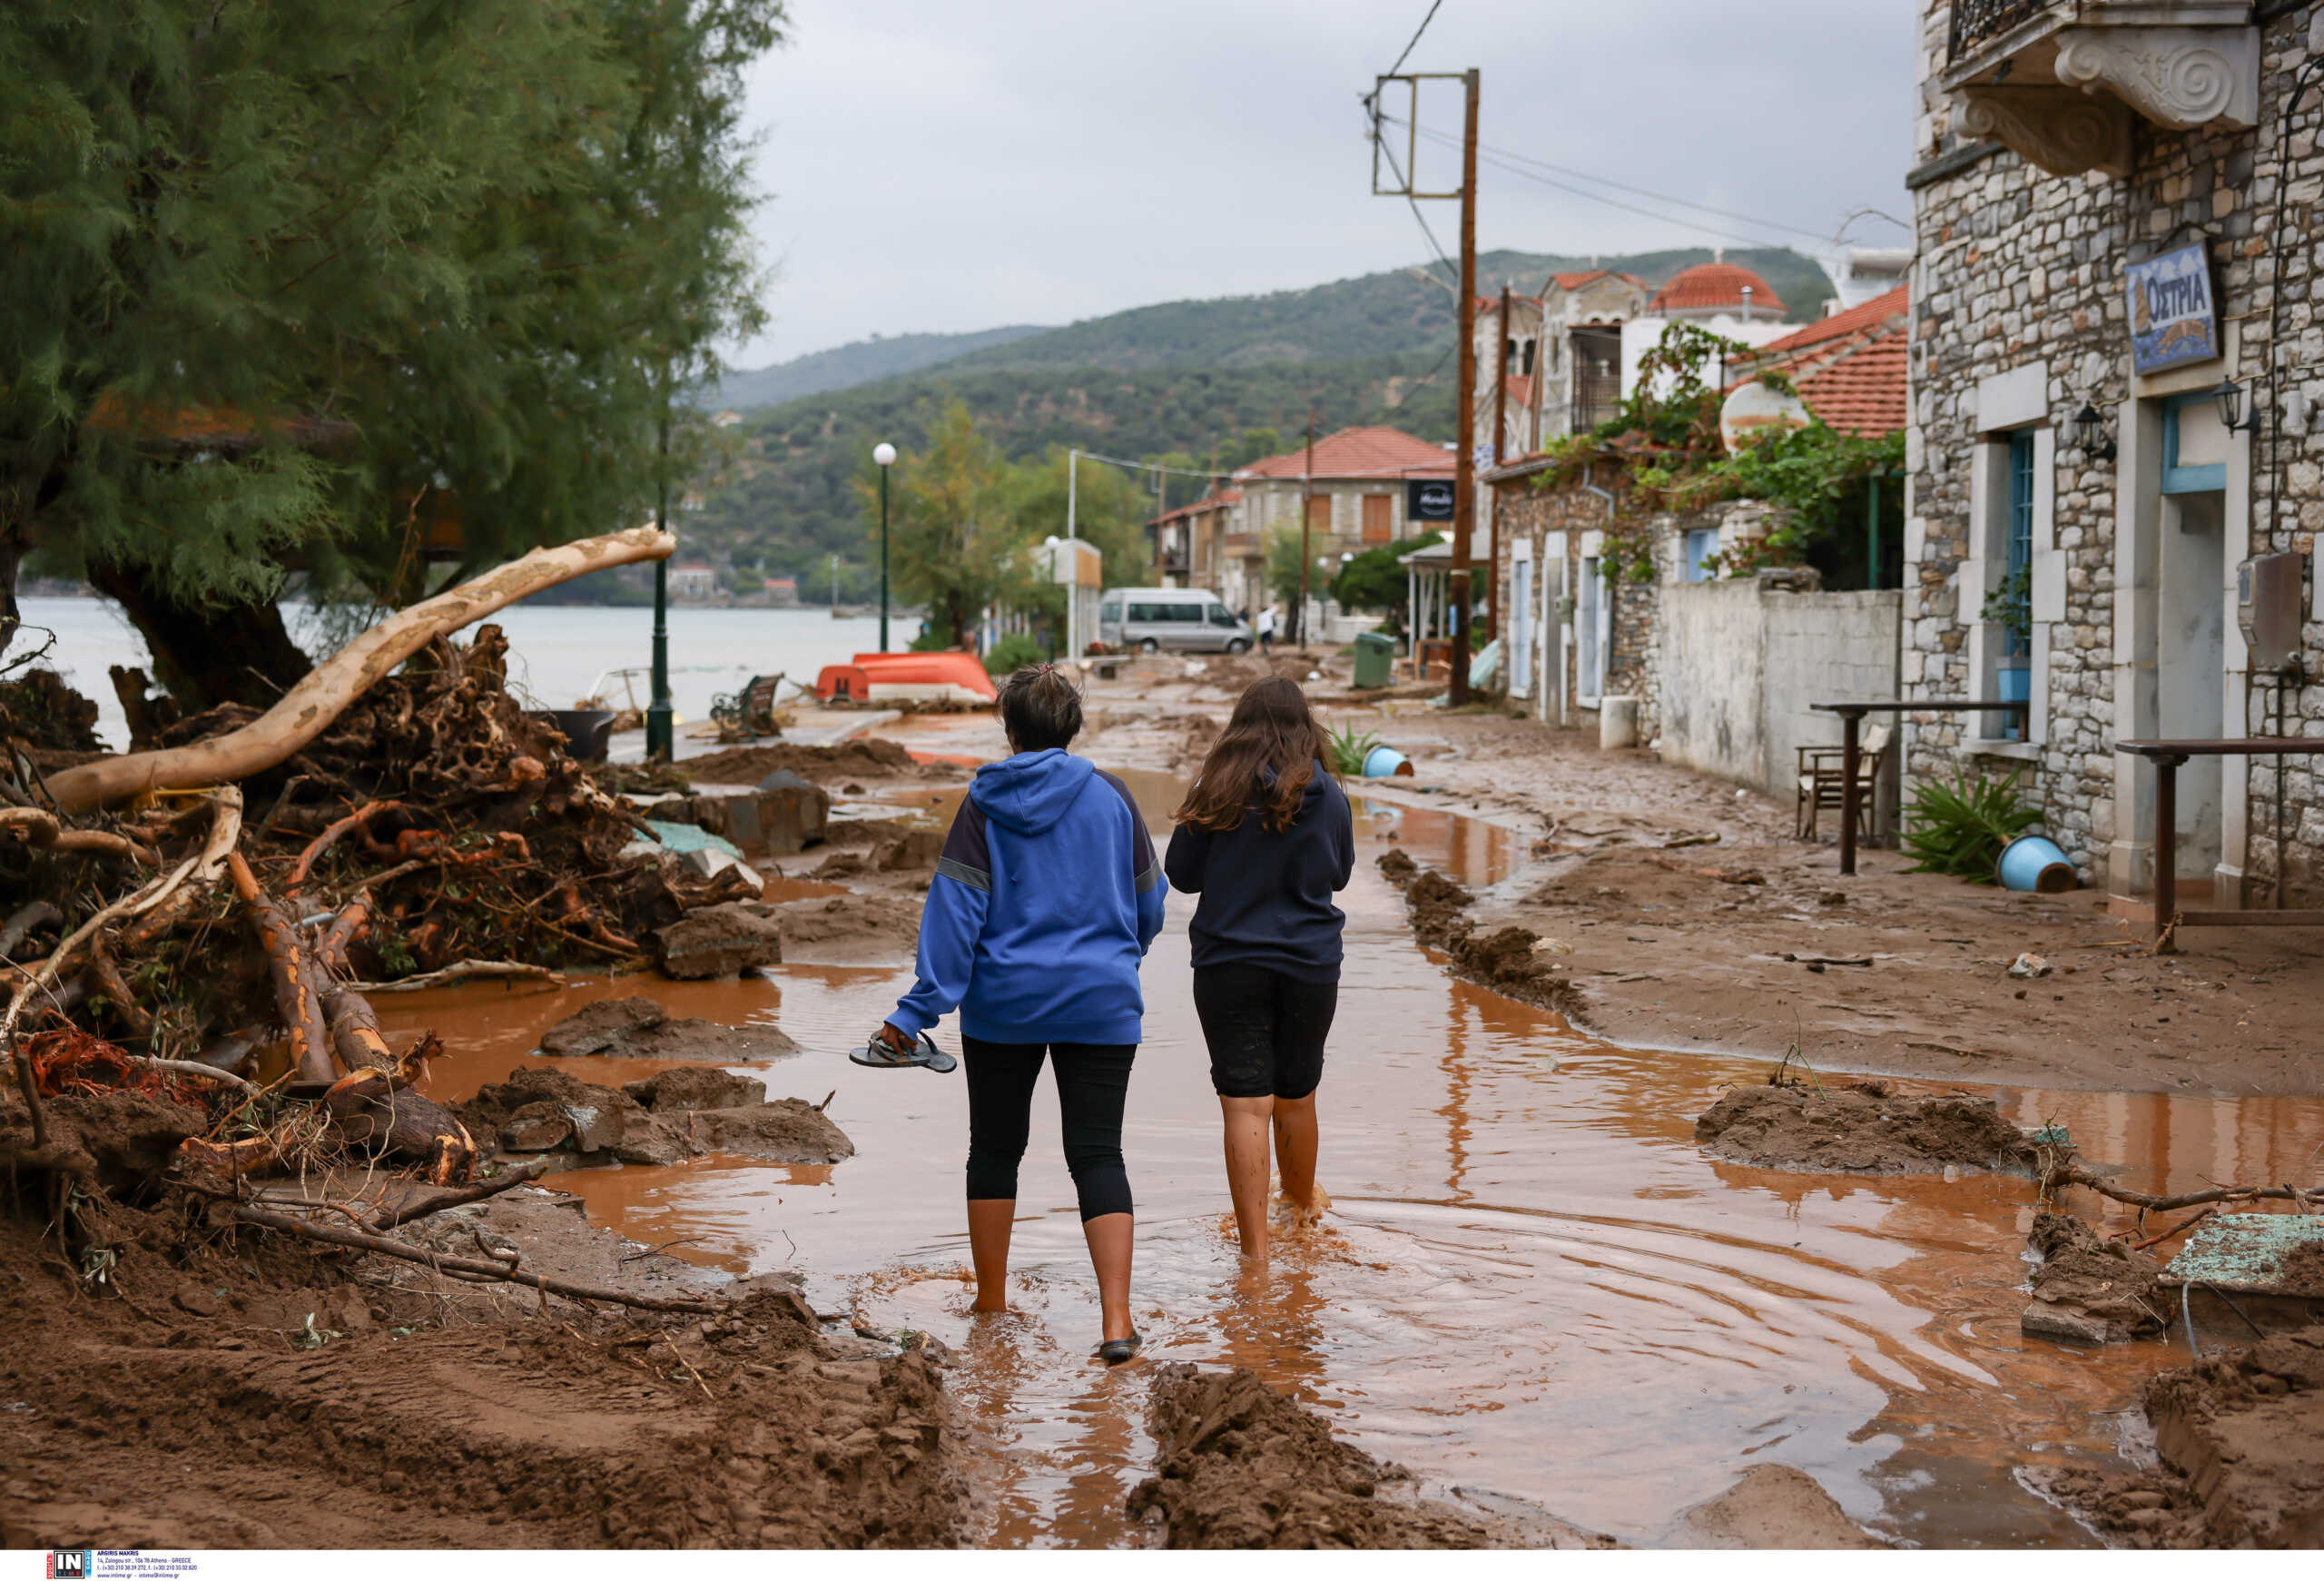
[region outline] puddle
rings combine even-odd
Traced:
[[[1769,1062],[1615,1049],[1537,1011],[1449,980],[1409,940],[1399,896],[1372,867],[1390,832],[1414,858],[1478,887],[1505,877],[1519,851],[1509,832],[1446,814],[1359,800],[1346,969],[1324,1088],[1322,1180],[1337,1202],[1323,1229],[1286,1239],[1263,1287],[1240,1273],[1220,1170],[1217,1110],[1191,1003],[1185,904],[1177,904],[1145,972],[1149,1005],[1124,1141],[1140,1215],[1134,1307],[1152,1359],[1249,1364],[1319,1409],[1366,1448],[1440,1482],[1492,1490],[1639,1543],[1763,1459],[1802,1467],[1875,1530],[1928,1546],[2089,1544],[2088,1535],[2010,1479],[2016,1465],[2112,1461],[2140,1378],[2184,1354],[2152,1344],[2083,1355],[2018,1336],[2030,1184],[2011,1177],[1841,1179],[1751,1170],[1704,1158],[1691,1122],[1729,1084],[1763,1079]],[[1098,1309],[1048,1082],[1037,1102],[1013,1251],[1019,1310],[971,1322],[960,1185],[967,1125],[960,1078],[859,1070],[842,1051],[907,985],[908,968],[788,965],[741,983],[586,983],[554,993],[455,991],[381,1008],[395,1030],[433,1025],[454,1048],[432,1078],[440,1095],[497,1078],[525,1058],[538,1030],[590,997],[651,990],[677,1015],[774,1020],[808,1052],[759,1070],[773,1095],[823,1099],[860,1153],[838,1167],[788,1168],[730,1160],[561,1175],[600,1218],[672,1255],[737,1271],[800,1267],[814,1303],[882,1329],[928,1329],[961,1354],[955,1395],[1009,1452],[998,1543],[1083,1546],[1128,1541],[1121,1502],[1149,1466],[1143,1363],[1109,1372],[1090,1361]],[[2064,1122],[2093,1159],[2135,1161],[2124,1183],[2153,1191],[2226,1179],[2280,1179],[2324,1142],[2324,1102],[2005,1090],[2004,1108],[2023,1123]],[[1159,835],[1177,783],[1149,775],[1129,778]],[[607,1062],[566,1060],[577,1075],[612,1080]]]

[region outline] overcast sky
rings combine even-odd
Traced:
[[[1393,60],[1428,7],[1422,0],[793,0],[793,42],[754,69],[749,114],[764,139],[756,171],[767,201],[755,225],[766,262],[777,266],[769,332],[733,356],[751,368],[871,335],[1068,321],[1150,302],[1297,287],[1422,261],[1428,248],[1404,203],[1372,196],[1359,96]],[[1481,137],[1486,146],[1751,217],[1728,220],[1599,187],[1589,190],[1675,218],[1651,218],[1565,193],[1489,163],[1481,168],[1480,246],[1579,253],[1759,241],[1817,247],[1777,223],[1828,236],[1851,212],[1870,206],[1906,218],[1915,5],[1906,0],[1445,0],[1406,70],[1482,70]],[[1457,84],[1439,84],[1421,124],[1459,134]],[[1456,244],[1458,203],[1423,204],[1447,251]],[[1850,241],[1899,246],[1906,233],[1880,221],[1859,221]],[[1442,180],[1457,180],[1457,155],[1425,142]]]

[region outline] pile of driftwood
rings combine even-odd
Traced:
[[[735,879],[706,880],[634,847],[641,823],[566,753],[564,736],[507,692],[505,637],[488,624],[464,647],[448,635],[516,598],[583,571],[667,553],[671,539],[647,529],[543,551],[395,616],[349,645],[263,714],[234,707],[146,727],[145,750],[69,764],[0,732],[0,1052],[14,1067],[10,1102],[0,1105],[0,1149],[8,1162],[97,1187],[102,1152],[87,1105],[106,1094],[181,1116],[174,1177],[246,1201],[237,1216],[269,1223],[241,1181],[354,1160],[405,1170],[439,1189],[468,1181],[476,1145],[454,1115],[413,1090],[437,1042],[391,1049],[369,1002],[376,993],[478,976],[555,976],[562,964],[619,965],[644,955],[643,936],[695,909],[736,898]],[[30,684],[44,717],[57,713],[54,681]]]

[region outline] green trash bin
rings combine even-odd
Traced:
[[[1355,637],[1353,686],[1359,687],[1384,687],[1392,683],[1397,645],[1393,637],[1378,632],[1363,632]]]

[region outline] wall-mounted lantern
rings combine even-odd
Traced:
[[[2260,418],[2256,404],[2247,419],[2244,413],[2244,390],[2230,378],[2225,378],[2211,391],[2221,424],[2230,432],[2257,430],[2260,426]]]
[[[2075,440],[2085,459],[2110,461],[2115,459],[2117,452],[2116,441],[2106,432],[2103,416],[2092,402],[2086,400],[2072,420]]]

